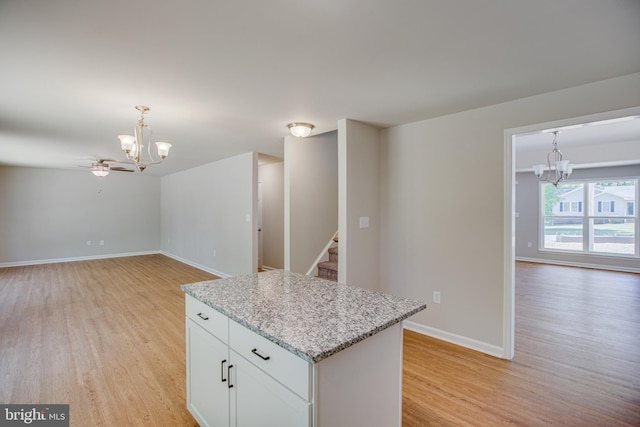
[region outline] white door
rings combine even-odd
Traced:
[[[231,350],[231,355],[233,362],[233,368],[232,379],[234,383],[235,403],[234,413],[231,419],[235,418],[237,427],[303,427],[311,425],[311,407],[309,403],[288,389],[251,363]]]
[[[191,413],[201,426],[215,427],[222,426],[229,426],[228,346],[210,334],[190,319],[186,319],[187,349],[187,406]]]

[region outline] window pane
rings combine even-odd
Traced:
[[[548,216],[553,215],[574,216],[582,211],[583,199],[584,194],[583,189],[583,184],[578,184],[574,183],[568,184],[559,184],[556,188],[551,184],[544,183],[543,186],[543,215]]]
[[[594,218],[590,220],[591,249],[594,252],[599,252],[619,254],[634,254],[635,238],[635,220],[627,218]]]
[[[589,183],[589,192],[590,202],[589,215],[594,216],[621,217],[634,215],[633,210],[633,205],[635,204],[636,192],[636,180],[623,180],[621,181],[605,181]]]
[[[548,217],[544,219],[544,249],[551,249],[562,250],[583,251],[583,222],[582,218],[576,218]]]

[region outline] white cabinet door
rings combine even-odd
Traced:
[[[229,427],[229,415],[228,346],[207,332],[187,317],[186,324],[187,347],[186,351],[187,361],[187,402],[188,408],[201,426],[214,427]]]
[[[233,364],[231,379],[233,384],[232,399],[236,401],[232,408],[232,426],[234,418],[236,427],[302,427],[311,425],[311,408],[310,403],[304,400],[238,354],[231,349],[231,357]]]

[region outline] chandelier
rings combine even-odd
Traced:
[[[161,163],[168,155],[171,144],[166,142],[156,142],[158,161],[151,153],[151,144],[152,133],[151,128],[148,127],[144,121],[144,116],[150,109],[148,106],[139,105],[134,108],[140,112],[140,118],[134,130],[134,135],[117,135],[121,143],[121,149],[125,152],[127,159],[133,162],[141,173],[149,166]],[[145,144],[147,147],[147,152],[150,162],[146,163],[143,160],[143,151]]]
[[[554,136],[552,144],[553,144],[553,150],[547,154],[547,164],[538,164],[533,166],[534,174],[542,181],[549,182],[555,186],[569,177],[572,172],[573,166],[571,165],[569,160],[563,160],[562,152],[557,147],[557,137],[561,130],[558,130],[551,132]],[[543,179],[542,177],[544,174],[546,168],[547,176]]]

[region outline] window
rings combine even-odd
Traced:
[[[542,237],[540,247],[545,250],[628,256],[638,256],[638,242],[636,230],[638,226],[638,216],[635,208],[638,186],[638,179],[579,181],[572,180],[568,183],[560,184],[556,187],[548,183],[541,183],[541,231]]]
[[[560,212],[582,212],[582,203],[581,201],[577,202],[576,201],[570,202],[566,201],[564,202],[560,202],[560,204],[559,208]]]

